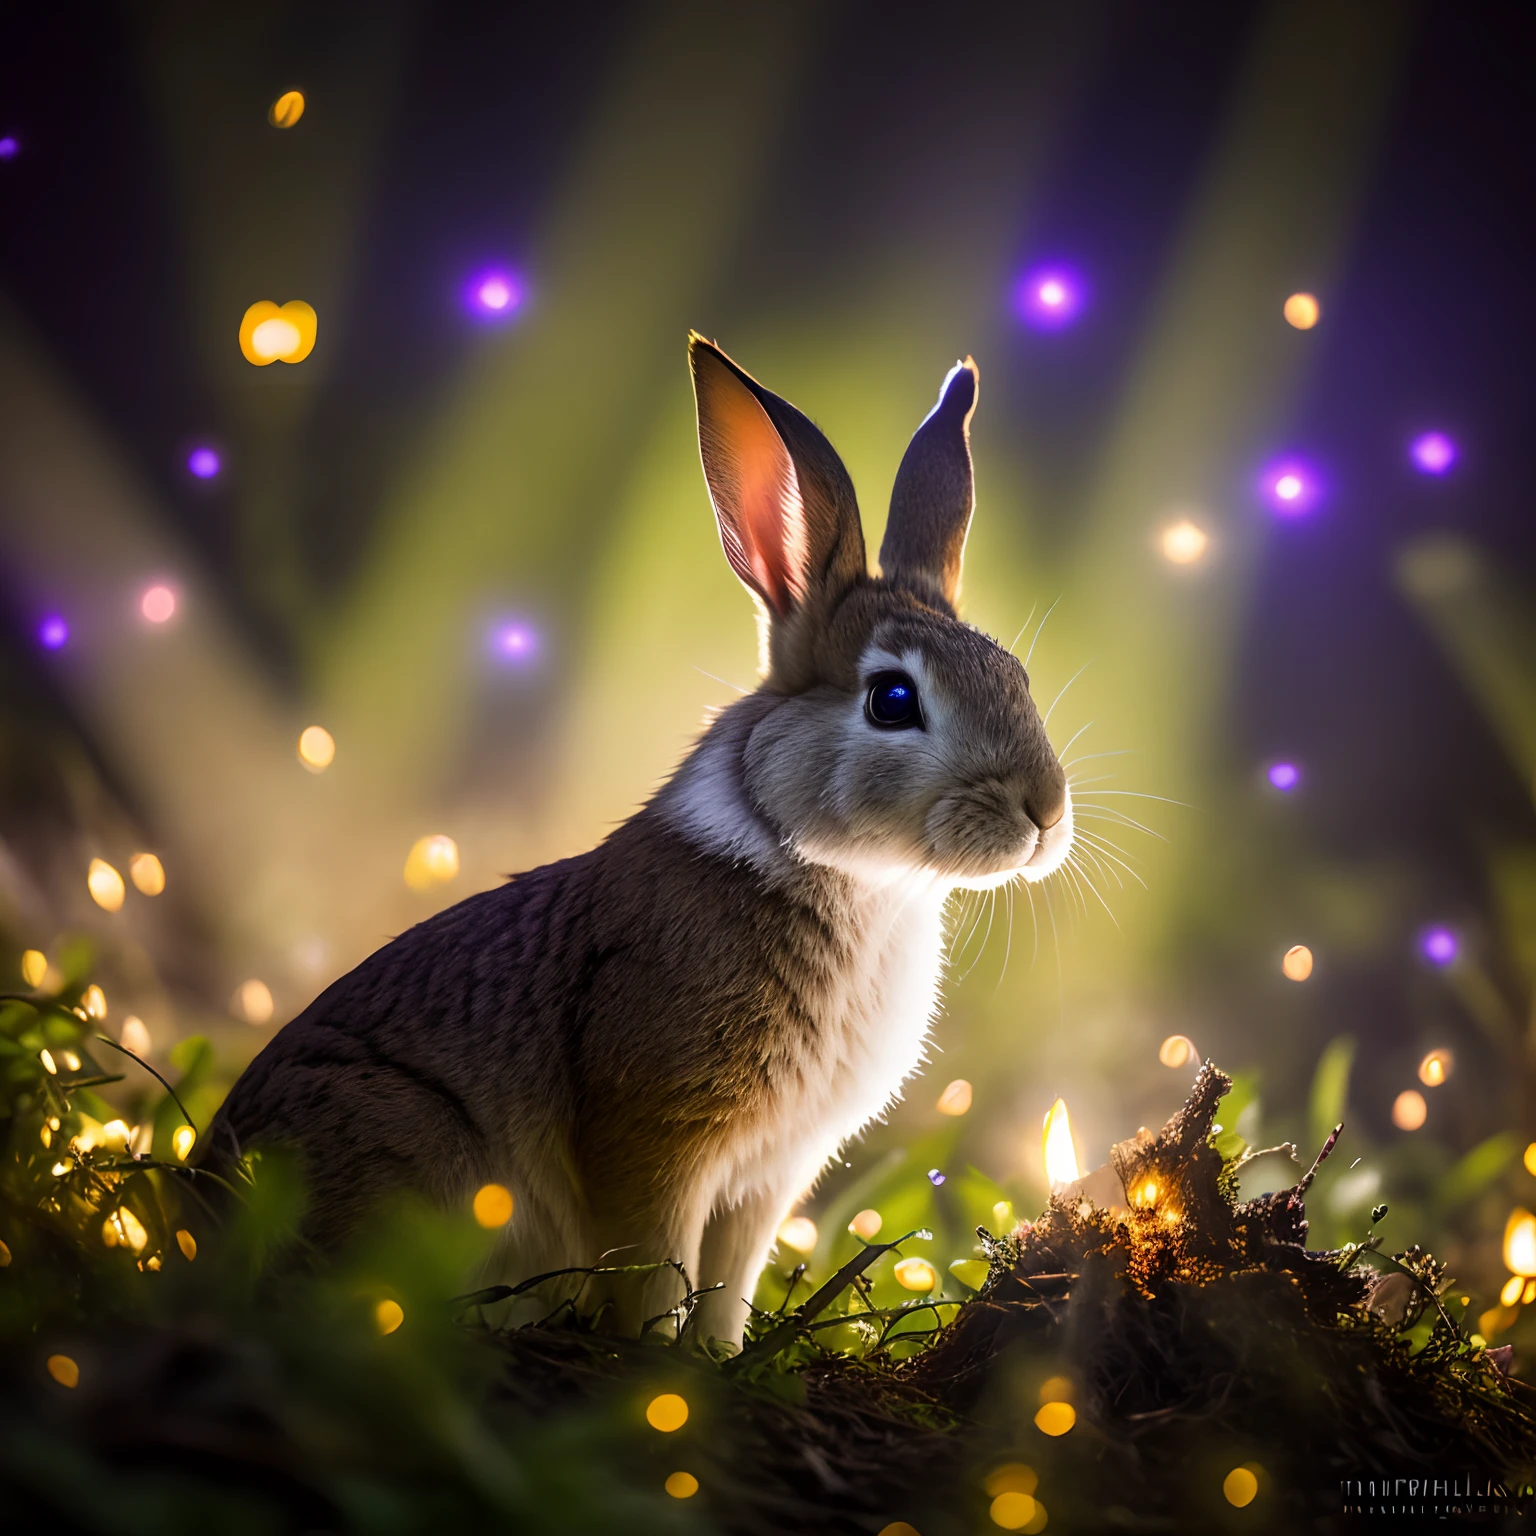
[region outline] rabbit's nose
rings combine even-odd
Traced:
[[[1042,833],[1059,823],[1065,812],[1067,801],[1067,790],[1065,774],[1059,764],[1055,764],[1032,788],[1025,801],[1026,813]]]

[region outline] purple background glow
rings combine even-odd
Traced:
[[[520,308],[524,295],[521,285],[512,273],[502,268],[490,268],[478,272],[466,286],[465,295],[466,308],[481,318],[494,321],[508,318]]]
[[[1287,793],[1299,784],[1301,776],[1300,769],[1294,763],[1281,761],[1273,764],[1267,770],[1268,781],[1274,788]]]
[[[1259,487],[1262,497],[1277,515],[1287,518],[1302,518],[1315,508],[1321,496],[1320,478],[1312,467],[1294,457],[1271,462],[1260,475]]]
[[[1410,455],[1417,469],[1422,473],[1433,475],[1443,475],[1451,469],[1457,457],[1456,445],[1446,434],[1433,430],[1415,438],[1410,447]]]
[[[1037,329],[1058,329],[1070,324],[1080,315],[1085,303],[1085,285],[1080,277],[1064,267],[1048,266],[1034,269],[1022,278],[1015,291],[1015,307],[1020,317]]]
[[[188,471],[196,478],[204,480],[212,479],[219,474],[222,466],[220,456],[214,448],[204,445],[194,448],[189,454],[187,460]]]
[[[539,640],[535,631],[525,623],[512,621],[497,625],[491,634],[491,650],[496,659],[515,664],[531,661],[539,651]]]
[[[49,614],[44,617],[38,625],[37,634],[39,642],[47,650],[59,650],[67,643],[69,636],[69,627],[66,620],[59,614]]]
[[[1459,952],[1459,942],[1455,934],[1448,928],[1438,925],[1425,929],[1419,938],[1419,950],[1424,959],[1437,966],[1448,966],[1455,960]]]
[[[0,160],[6,160],[14,158],[18,151],[19,147],[18,141],[12,136],[0,137]]]

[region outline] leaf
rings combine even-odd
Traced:
[[[1343,1121],[1347,1105],[1349,1082],[1356,1044],[1351,1036],[1342,1036],[1331,1041],[1322,1053],[1314,1075],[1310,1098],[1309,1129],[1312,1148],[1320,1147],[1335,1127]]]
[[[1438,1182],[1434,1198],[1443,1211],[1452,1211],[1466,1204],[1484,1191],[1517,1160],[1520,1150],[1519,1140],[1509,1132],[1502,1132],[1490,1137],[1470,1150],[1453,1165]]]
[[[990,1270],[989,1262],[981,1259],[965,1259],[952,1262],[949,1266],[949,1273],[970,1289],[978,1292],[984,1284]]]

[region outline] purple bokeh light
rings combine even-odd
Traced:
[[[1034,269],[1020,281],[1015,291],[1015,307],[1021,318],[1038,329],[1060,329],[1078,319],[1086,301],[1085,285],[1080,277],[1066,268],[1051,266]]]
[[[14,158],[19,150],[19,143],[15,137],[8,135],[0,138],[0,160],[9,160]]]
[[[1269,766],[1266,776],[1271,786],[1282,792],[1289,792],[1299,785],[1302,773],[1297,765],[1288,761],[1280,761]]]
[[[491,321],[506,320],[521,307],[524,296],[522,287],[516,278],[504,268],[485,269],[475,275],[466,287],[465,296],[466,306],[480,318]]]
[[[48,614],[39,623],[37,633],[39,643],[46,649],[53,651],[61,650],[69,640],[69,626],[64,617],[58,614]]]
[[[1424,929],[1419,938],[1419,951],[1423,958],[1431,964],[1440,967],[1449,966],[1458,956],[1460,944],[1456,934],[1445,926],[1437,925]]]
[[[535,631],[527,624],[519,621],[510,621],[499,624],[492,630],[491,649],[497,659],[510,664],[524,664],[533,660],[539,651],[539,640]]]
[[[1456,445],[1446,434],[1438,431],[1429,431],[1415,438],[1410,446],[1410,455],[1415,466],[1421,473],[1438,476],[1446,474],[1453,466],[1458,456]]]
[[[222,467],[221,456],[212,446],[201,445],[191,450],[187,459],[187,469],[190,474],[199,480],[210,480],[218,476]]]
[[[1289,458],[1269,464],[1260,476],[1259,487],[1263,497],[1279,517],[1298,518],[1308,515],[1319,502],[1322,492],[1319,476],[1312,467],[1297,459]]]
[[[936,1168],[929,1170],[928,1175],[929,1181],[936,1187],[943,1185],[946,1180],[946,1175],[939,1169]]]

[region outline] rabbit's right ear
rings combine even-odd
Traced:
[[[852,484],[834,450],[814,425],[787,402],[762,387],[713,344],[692,333],[689,346],[702,462],[726,558],[742,582],[764,602],[776,626],[834,597],[865,570],[865,550]]]

